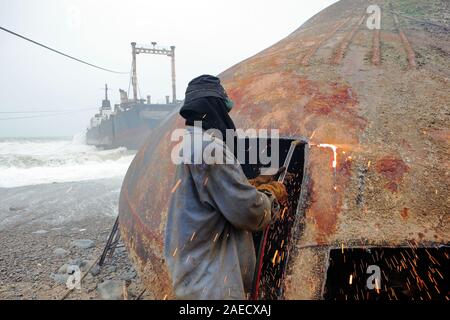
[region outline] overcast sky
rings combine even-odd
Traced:
[[[205,73],[216,75],[237,63],[257,53],[285,37],[318,12],[336,1],[332,0],[229,0],[225,1],[211,0],[129,0],[125,1],[97,0],[93,1],[51,0],[0,0],[0,26],[92,63],[115,70],[129,72],[131,65],[131,51],[130,42],[149,44],[154,41],[163,46],[176,45],[177,96],[182,100],[186,86],[190,79]],[[129,76],[109,73],[80,64],[13,36],[0,29],[0,119],[28,115],[4,113],[15,111],[98,108],[103,97],[102,88],[106,82],[111,89],[110,98],[112,104],[119,102],[119,88],[128,90]],[[0,137],[24,137],[71,136],[84,130],[95,110],[85,110],[67,115],[54,117],[13,120],[0,120]],[[139,86],[142,97],[151,94],[153,102],[163,102],[166,95],[171,95],[170,60],[167,56],[138,55],[137,68]]]

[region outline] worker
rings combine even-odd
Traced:
[[[264,230],[279,215],[280,205],[286,201],[287,195],[284,185],[271,179],[254,180],[255,188],[244,175],[241,165],[235,160],[233,164],[226,163],[222,164],[188,161],[176,166],[175,186],[172,191],[165,233],[165,257],[173,286],[172,290],[177,299],[244,299],[249,297],[255,270],[255,250],[252,233]],[[194,139],[201,139],[206,130],[215,129],[222,133],[222,137],[226,137],[226,130],[235,130],[234,123],[228,114],[233,104],[227,95],[218,78],[210,75],[203,75],[192,80],[187,87],[184,103],[179,113],[185,120],[187,135]],[[220,145],[228,157],[231,152],[224,141],[213,137],[212,142]],[[193,150],[184,150],[183,158],[193,156]],[[201,144],[203,151],[206,144]]]

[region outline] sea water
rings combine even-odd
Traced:
[[[84,135],[80,134],[70,138],[0,138],[0,188],[7,188],[42,184],[93,180],[120,177],[124,176],[134,156],[134,152],[129,151],[125,148],[106,150],[85,144]]]

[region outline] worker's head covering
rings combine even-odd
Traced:
[[[220,79],[214,76],[208,75],[202,75],[190,81],[186,90],[185,97],[185,102],[189,102],[202,97],[211,97],[209,96],[220,98],[225,100],[228,97],[225,90],[221,84]]]
[[[230,109],[227,105],[228,97],[225,90],[220,83],[220,79],[210,75],[203,75],[194,79],[189,83],[186,91],[184,103],[180,111],[180,115],[186,119],[186,125],[190,125],[193,126],[195,121],[201,121],[203,130],[216,129],[222,133],[223,139],[225,139],[227,129],[235,130],[235,126],[228,113]]]

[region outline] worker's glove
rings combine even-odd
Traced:
[[[260,191],[267,191],[271,193],[276,199],[278,203],[282,206],[288,205],[287,204],[287,197],[288,199],[286,188],[284,184],[280,182],[275,181],[271,181],[271,182],[259,185],[257,188]]]
[[[254,186],[257,187],[261,185],[269,183],[273,181],[276,181],[279,177],[286,169],[285,167],[280,167],[275,174],[269,175],[260,175],[257,177],[253,179],[249,179],[249,183]]]

